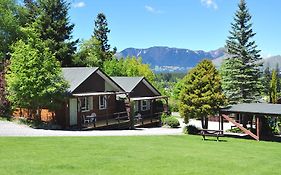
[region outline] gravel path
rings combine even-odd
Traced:
[[[102,130],[80,131],[74,131],[58,130],[54,130],[34,129],[29,127],[25,125],[17,124],[13,122],[5,121],[0,121],[0,136],[138,136],[145,135],[149,136],[150,135],[182,135],[183,133],[183,129],[186,125],[184,124],[182,119],[179,118],[180,123],[180,127],[178,128],[166,128],[162,127],[154,128],[140,128],[133,130]],[[209,122],[209,129],[218,129],[218,122]],[[195,126],[200,128],[201,124],[201,122],[197,120],[190,120],[189,124],[195,125]],[[224,125],[224,129],[229,129],[231,125],[229,123],[225,123]],[[171,115],[178,116],[179,116],[178,112]]]
[[[0,136],[128,136],[149,135],[182,135],[182,128],[175,128],[177,129],[169,128],[139,128],[135,130],[102,130],[80,131],[70,131],[54,130],[34,129],[24,125],[17,124],[12,122],[4,121],[0,121]]]

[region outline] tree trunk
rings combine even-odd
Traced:
[[[201,118],[201,122],[203,130],[204,129],[208,129],[208,117],[206,116],[202,117]]]

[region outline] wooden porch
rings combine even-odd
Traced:
[[[114,115],[112,116],[97,116],[95,119],[89,120],[82,119],[81,124],[81,130],[101,129],[132,129],[131,124],[132,123],[126,112],[120,112],[118,113],[114,113]],[[160,113],[155,113],[152,115],[142,115],[141,117],[135,116],[133,119],[133,124],[134,122],[133,128],[138,127],[157,126],[161,125],[161,118],[162,112],[158,112]]]

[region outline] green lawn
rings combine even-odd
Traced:
[[[7,175],[19,174],[26,175],[31,174],[38,175],[43,174],[66,175],[108,174],[109,175],[157,174],[166,175],[177,174],[193,174],[197,175],[212,174],[216,175],[223,174],[231,174],[235,175],[240,174],[250,175],[281,174],[281,147],[280,143],[265,142],[228,138],[223,138],[224,142],[208,141],[202,141],[200,136],[136,136],[132,137],[0,137],[0,174]]]

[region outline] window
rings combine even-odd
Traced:
[[[87,97],[82,97],[81,99],[80,97],[81,109],[82,113],[84,111],[89,111],[89,98]]]
[[[102,109],[106,109],[107,107],[107,105],[106,96],[99,96],[99,109],[101,110]]]
[[[146,100],[142,100],[141,103],[141,110],[144,111],[151,109],[150,108],[150,101]]]

